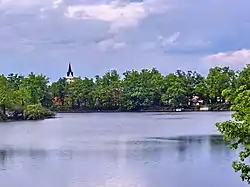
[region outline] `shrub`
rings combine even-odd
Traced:
[[[7,120],[7,116],[5,115],[0,111],[0,123],[2,121],[6,121]]]
[[[42,107],[42,105],[38,104],[34,105],[28,105],[24,111],[24,115],[25,119],[30,120],[39,120],[47,118],[51,118],[55,116],[55,114],[51,111],[46,108]]]

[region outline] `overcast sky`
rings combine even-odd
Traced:
[[[130,69],[138,69],[155,67],[163,73],[173,72],[177,69],[195,70],[205,74],[210,67],[217,65],[226,65],[236,69],[244,66],[250,59],[250,19],[250,0],[129,0],[117,0],[111,1],[105,0],[0,0],[0,73],[8,74],[12,72],[25,74],[31,72],[46,74],[53,80],[65,75],[70,60],[75,74],[82,77],[100,75],[111,69],[116,69],[120,72]]]

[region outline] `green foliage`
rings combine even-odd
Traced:
[[[1,75],[0,78],[0,104],[2,111],[2,115],[6,116],[6,106],[11,103],[12,97],[11,98],[12,93],[12,89],[11,91],[10,86],[5,76],[4,78],[4,75]]]
[[[128,111],[139,110],[145,107],[153,106],[157,106],[161,104],[161,98],[163,83],[163,76],[154,68],[151,70],[144,69],[140,72],[136,71],[137,70],[128,71],[123,74],[124,78],[122,82],[122,90],[121,97],[122,107],[123,109]]]
[[[3,75],[0,76],[0,101],[1,111],[0,109],[1,116],[1,120],[13,119],[15,120],[24,119],[24,111],[28,105],[33,104],[33,105],[40,104],[44,106],[48,107],[52,105],[52,98],[48,90],[48,78],[42,75],[36,75],[32,73],[26,77],[16,74],[11,74],[6,77]],[[47,115],[44,116],[47,117]]]
[[[227,67],[223,68],[217,67],[210,70],[208,77],[204,77],[196,72],[189,71],[185,72],[180,70],[163,76],[156,68],[148,69],[143,69],[140,71],[134,70],[123,72],[122,79],[116,70],[109,71],[102,76],[97,76],[93,79],[77,77],[72,83],[67,83],[66,78],[61,78],[57,81],[49,85],[49,81],[47,77],[43,75],[36,75],[32,72],[27,77],[16,74],[11,74],[7,76],[0,76],[0,110],[4,116],[8,117],[7,114],[12,116],[23,116],[24,111],[28,105],[35,105],[40,104],[44,107],[59,111],[76,111],[74,110],[85,111],[97,110],[106,111],[141,111],[152,110],[155,108],[162,110],[170,110],[180,106],[186,108],[195,110],[199,108],[193,98],[197,96],[204,101],[204,105],[211,104],[211,108],[220,109],[226,102],[223,95],[224,92],[234,97],[231,93],[234,93],[235,89],[243,82],[245,73],[240,74],[241,81],[236,80],[238,75]],[[220,102],[216,102],[219,96]]]
[[[56,99],[61,102],[54,104],[52,107],[57,110],[77,110],[86,110],[137,111],[160,107],[165,108],[175,108],[179,106],[193,108],[194,110],[196,103],[192,100],[194,96],[197,96],[204,101],[203,105],[217,105],[217,97],[219,97],[220,101],[218,105],[225,103],[225,99],[222,97],[222,93],[225,88],[235,89],[237,74],[227,67],[223,68],[217,67],[210,70],[208,77],[204,77],[198,73],[190,71],[186,72],[179,70],[175,73],[171,73],[165,76],[164,76],[156,69],[142,69],[141,71],[133,70],[124,72],[122,80],[116,69],[106,73],[102,76],[97,76],[93,79],[84,78],[83,79],[79,77],[74,79],[74,82],[68,83],[65,78],[61,78],[56,82],[52,83],[49,87],[49,96]],[[31,96],[37,103],[37,96],[39,92],[34,95],[31,91]],[[44,105],[42,106],[50,107],[51,104]],[[42,90],[39,88],[35,87],[35,90]],[[219,105],[214,108],[221,108]]]
[[[161,97],[162,102],[173,107],[174,108],[178,106],[186,106],[192,98],[194,95],[204,98],[207,96],[207,87],[205,83],[205,78],[196,72],[189,71],[186,73],[180,70],[179,70],[174,74],[172,73],[164,77],[163,84],[164,85],[163,90],[164,92]]]
[[[121,101],[121,84],[120,77],[116,70],[112,70],[111,72],[107,72],[103,77],[96,76],[94,85],[92,84],[90,89],[93,90],[88,94],[91,94],[90,100],[92,101],[93,107],[93,108],[98,109],[105,110],[116,110],[120,107]]]
[[[23,83],[29,93],[31,97],[30,102],[33,104],[42,103],[43,106],[46,105],[46,101],[47,89],[48,88],[47,85],[49,82],[48,78],[46,76],[42,75],[36,75],[32,73],[25,78],[25,79]]]
[[[56,97],[58,97],[62,102],[63,105],[64,103],[65,98],[66,98],[68,85],[66,81],[66,78],[60,78],[57,82],[53,82],[52,84],[49,88],[51,95],[53,98]]]
[[[240,160],[233,162],[233,167],[236,172],[241,172],[241,176],[242,180],[247,181],[250,185],[250,166],[246,164],[246,160],[250,154],[250,91],[246,85],[238,88],[233,94],[229,94],[227,89],[224,93],[232,103],[232,107],[231,107],[234,112],[232,116],[234,120],[222,122],[223,123],[217,123],[216,125],[219,131],[223,134],[224,138],[230,145],[230,149],[239,149],[237,148],[243,149],[239,155]]]
[[[249,82],[250,74],[250,65],[247,65],[239,74],[238,78],[236,84],[237,82],[237,87],[239,88],[241,86],[246,86],[247,89],[250,89],[250,80]]]
[[[186,93],[186,91],[187,87],[186,87],[184,79],[180,75],[170,74],[166,76],[164,80],[165,86],[164,91],[165,89],[165,93],[164,93],[161,98],[163,103],[164,101],[165,103],[173,106],[174,107],[178,105],[182,105],[187,103],[188,101],[188,96]]]
[[[24,115],[25,119],[30,120],[39,120],[47,118],[51,118],[55,116],[55,114],[46,108],[44,107],[40,104],[36,104],[34,105],[29,105],[25,108],[24,113]]]
[[[3,114],[1,110],[0,113],[0,122],[6,121],[7,119],[6,115]]]
[[[250,168],[249,164],[247,164],[246,160],[250,155],[250,86],[249,82],[250,72],[250,67],[249,65],[243,69],[239,74],[235,82],[235,87],[231,86],[223,90],[222,96],[226,98],[231,105],[231,108],[234,112],[232,116],[234,120],[222,122],[223,123],[217,123],[216,125],[218,129],[223,135],[224,139],[230,144],[230,148],[235,150],[236,149],[240,149],[239,159],[238,161],[234,161],[232,165],[236,172],[241,172],[241,177],[243,181],[247,181],[250,185]]]
[[[209,96],[213,103],[214,102],[220,102],[218,103],[224,102],[225,98],[222,95],[223,90],[228,89],[235,90],[236,82],[236,78],[237,76],[235,72],[227,67],[216,67],[210,69],[206,80],[207,86],[209,91],[208,92]]]

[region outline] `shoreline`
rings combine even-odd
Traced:
[[[209,110],[205,111],[197,110],[175,111],[171,111],[165,110],[167,111],[157,110],[153,110],[155,111],[150,110],[146,111],[147,110],[141,111],[104,111],[106,110],[102,111],[74,111],[71,110],[67,111],[55,111],[56,114],[69,113],[69,114],[72,113],[152,113],[156,112],[161,113],[184,113],[191,112],[189,113],[196,112],[202,112],[200,113],[205,112],[232,112],[232,110]]]
[[[16,122],[20,122],[31,121],[29,122],[36,121],[41,121],[49,119],[53,119],[58,118],[57,115],[58,114],[77,114],[94,113],[104,113],[102,114],[109,113],[156,113],[154,112],[161,113],[197,113],[220,112],[234,112],[230,110],[218,110],[200,111],[194,111],[196,110],[190,111],[190,110],[188,111],[59,111],[55,112],[55,116],[54,117],[42,118],[44,119],[31,120],[23,119],[19,120],[11,119],[4,121],[0,121],[0,124],[3,124]]]
[[[216,112],[231,111],[230,106],[229,104],[207,104],[209,105],[191,106],[178,106],[174,107],[172,106],[159,106],[139,107],[132,110],[128,110],[121,108],[108,109],[104,109],[86,108],[87,107],[79,108],[70,108],[59,106],[56,107],[52,109],[49,109],[56,113],[125,113],[123,112],[132,113],[154,112]]]
[[[43,118],[44,119],[30,120],[25,119],[19,120],[21,119],[18,120],[12,119],[1,121],[0,120],[0,124],[10,123],[17,122],[23,122],[30,121],[28,122],[37,121],[41,121],[50,119],[54,119],[57,118],[56,115],[55,117]]]

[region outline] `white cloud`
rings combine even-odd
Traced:
[[[118,50],[123,48],[127,45],[126,44],[125,42],[118,41],[112,38],[110,39],[104,40],[98,43],[98,47],[103,51],[114,50]]]
[[[250,50],[246,49],[244,49],[240,50],[227,52],[223,52],[211,55],[206,56],[203,58],[202,59],[203,62],[211,67],[212,66],[218,65],[227,66],[238,67],[242,67],[247,64],[250,63]]]
[[[168,37],[167,38],[162,36],[158,36],[158,39],[162,47],[165,47],[173,44],[176,43],[180,35],[180,32],[175,32],[175,33]]]
[[[58,8],[60,5],[61,4],[63,3],[63,0],[55,0],[53,3],[53,8]]]
[[[166,37],[167,36],[161,36],[163,35],[158,36],[157,45],[160,48],[166,53],[172,53],[179,54],[184,53],[188,54],[197,53],[201,53],[205,51],[211,47],[211,41],[200,38],[197,36],[192,36],[185,34],[187,33],[182,33],[178,31],[179,32],[174,32],[174,33]]]
[[[180,32],[177,32],[175,33],[167,39],[168,44],[169,43],[173,43],[176,42],[180,35]]]
[[[119,3],[119,1],[112,1],[111,3],[107,4],[80,5],[69,6],[66,11],[65,15],[70,18],[81,19],[90,19],[99,20],[111,23],[110,31],[114,32],[120,28],[124,28],[138,25],[139,22],[145,18],[150,14],[163,13],[166,9],[166,5],[162,6],[161,1],[155,1],[149,0],[144,2],[135,2],[123,4]]]

